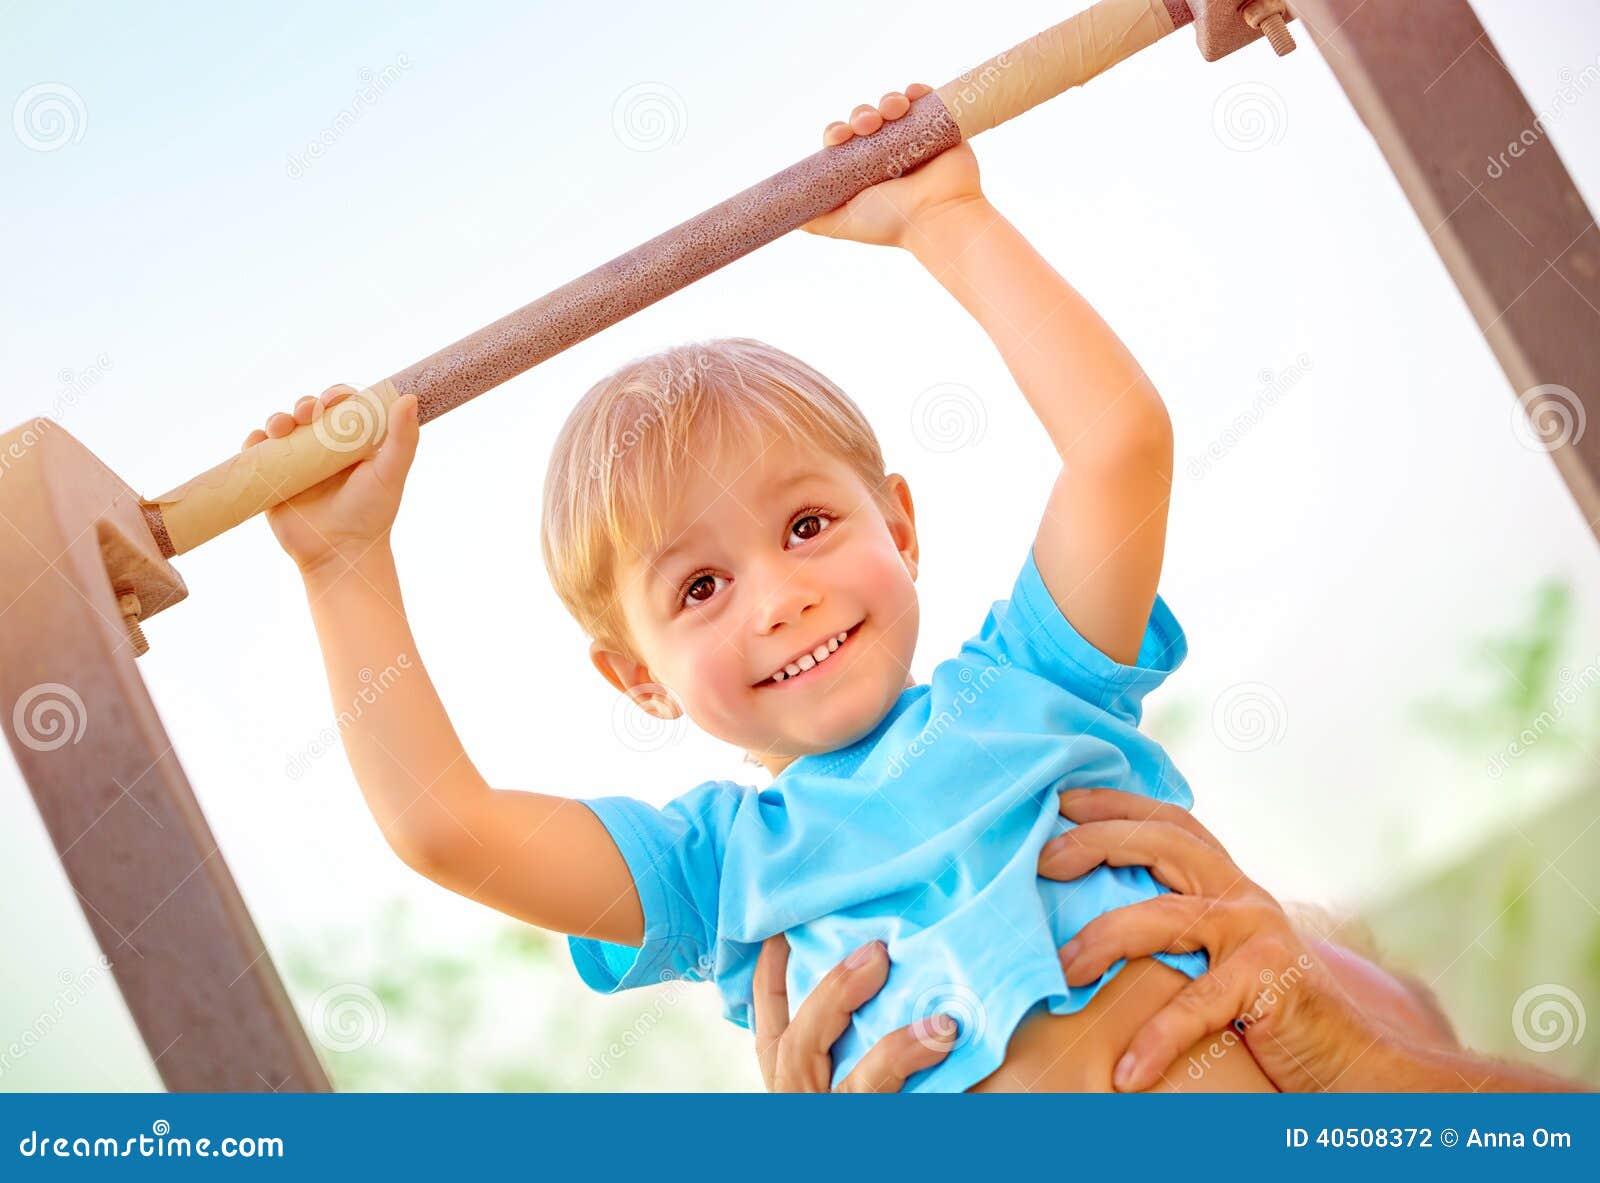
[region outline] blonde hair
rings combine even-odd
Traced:
[[[543,558],[558,596],[590,637],[622,652],[635,653],[618,599],[619,557],[649,554],[662,545],[674,487],[731,443],[751,446],[766,433],[801,441],[844,462],[881,501],[886,473],[879,443],[862,411],[829,379],[791,354],[748,338],[727,338],[673,347],[629,362],[591,387],[579,401],[557,436],[545,481],[541,538]]]

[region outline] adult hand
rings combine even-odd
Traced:
[[[789,945],[781,934],[765,941],[754,972],[753,991],[754,1031],[761,1072],[769,1092],[830,1092],[833,1070],[831,1048],[850,1024],[854,1011],[879,992],[888,977],[889,963],[886,948],[879,940],[863,946],[826,975],[791,1019],[786,984]],[[899,1092],[910,1075],[943,1061],[954,1045],[959,1028],[950,1016],[934,1015],[892,1032],[866,1053],[838,1087],[843,1092]]]
[[[1088,923],[1060,952],[1068,985],[1091,983],[1118,959],[1205,949],[1211,970],[1187,985],[1140,1029],[1114,1071],[1114,1086],[1123,1092],[1147,1088],[1180,1055],[1209,1034],[1242,1028],[1242,1038],[1266,1075],[1284,1091],[1310,1091],[1353,1086],[1343,1078],[1385,1032],[1357,1006],[1313,944],[1302,937],[1279,902],[1242,873],[1218,840],[1184,808],[1113,789],[1069,790],[1061,796],[1060,813],[1078,825],[1045,845],[1038,864],[1041,876],[1069,881],[1100,865],[1145,865],[1172,893],[1107,912]]]

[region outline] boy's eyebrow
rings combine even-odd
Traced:
[[[693,523],[674,542],[656,553],[648,561],[647,566],[653,570],[664,565],[671,558],[690,547],[694,540]],[[763,493],[763,499],[770,500],[776,495],[808,481],[826,479],[825,474],[814,470],[803,470],[774,483],[766,488]]]

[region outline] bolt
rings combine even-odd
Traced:
[[[128,638],[134,648],[135,656],[142,656],[150,647],[141,627],[142,605],[137,595],[130,591],[118,593],[119,608],[124,619]]]
[[[1285,22],[1286,9],[1282,0],[1248,0],[1238,8],[1245,23],[1262,34],[1278,56],[1283,56],[1296,49],[1296,43]]]

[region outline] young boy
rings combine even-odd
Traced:
[[[1063,789],[1104,784],[1188,805],[1190,790],[1158,746],[1137,731],[1142,697],[1183,660],[1184,635],[1158,595],[1172,461],[1170,424],[1158,394],[1118,338],[984,198],[972,149],[962,144],[908,176],[876,186],[807,227],[816,233],[906,249],[984,326],[1054,444],[1063,466],[1012,594],[925,686],[907,675],[918,631],[917,544],[910,488],[885,463],[857,407],[816,370],[774,348],[740,338],[684,347],[627,365],[586,393],[559,435],[545,487],[543,551],[558,593],[592,638],[591,661],[606,679],[653,716],[688,716],[710,733],[742,747],[775,777],[766,789],[708,781],[659,810],[624,797],[589,801],[492,789],[471,765],[416,657],[387,538],[417,439],[414,401],[396,402],[388,438],[375,458],[276,509],[271,525],[304,574],[336,701],[359,691],[359,672],[411,653],[415,666],[343,734],[358,782],[388,841],[408,864],[441,884],[538,926],[573,934],[572,955],[586,983],[608,991],[684,976],[714,979],[734,1020],[748,1025],[754,964],[764,938],[787,933],[789,994],[798,1002],[840,961],[890,957],[890,979],[835,1046],[836,1083],[879,1038],[908,1021],[943,1060],[912,1077],[911,1089],[1108,1087],[1110,1049],[1206,964],[1200,952],[1118,965],[1090,985],[1067,986],[1056,951],[1095,915],[1163,892],[1146,869],[1102,866],[1066,885],[1036,878],[1039,848],[1067,828],[1056,802]],[[910,87],[826,130],[830,145],[899,117],[927,88]],[[269,421],[266,435],[282,435],[350,392],[342,386]],[[1203,1087],[1261,1087],[1258,1074],[1215,1072]]]

